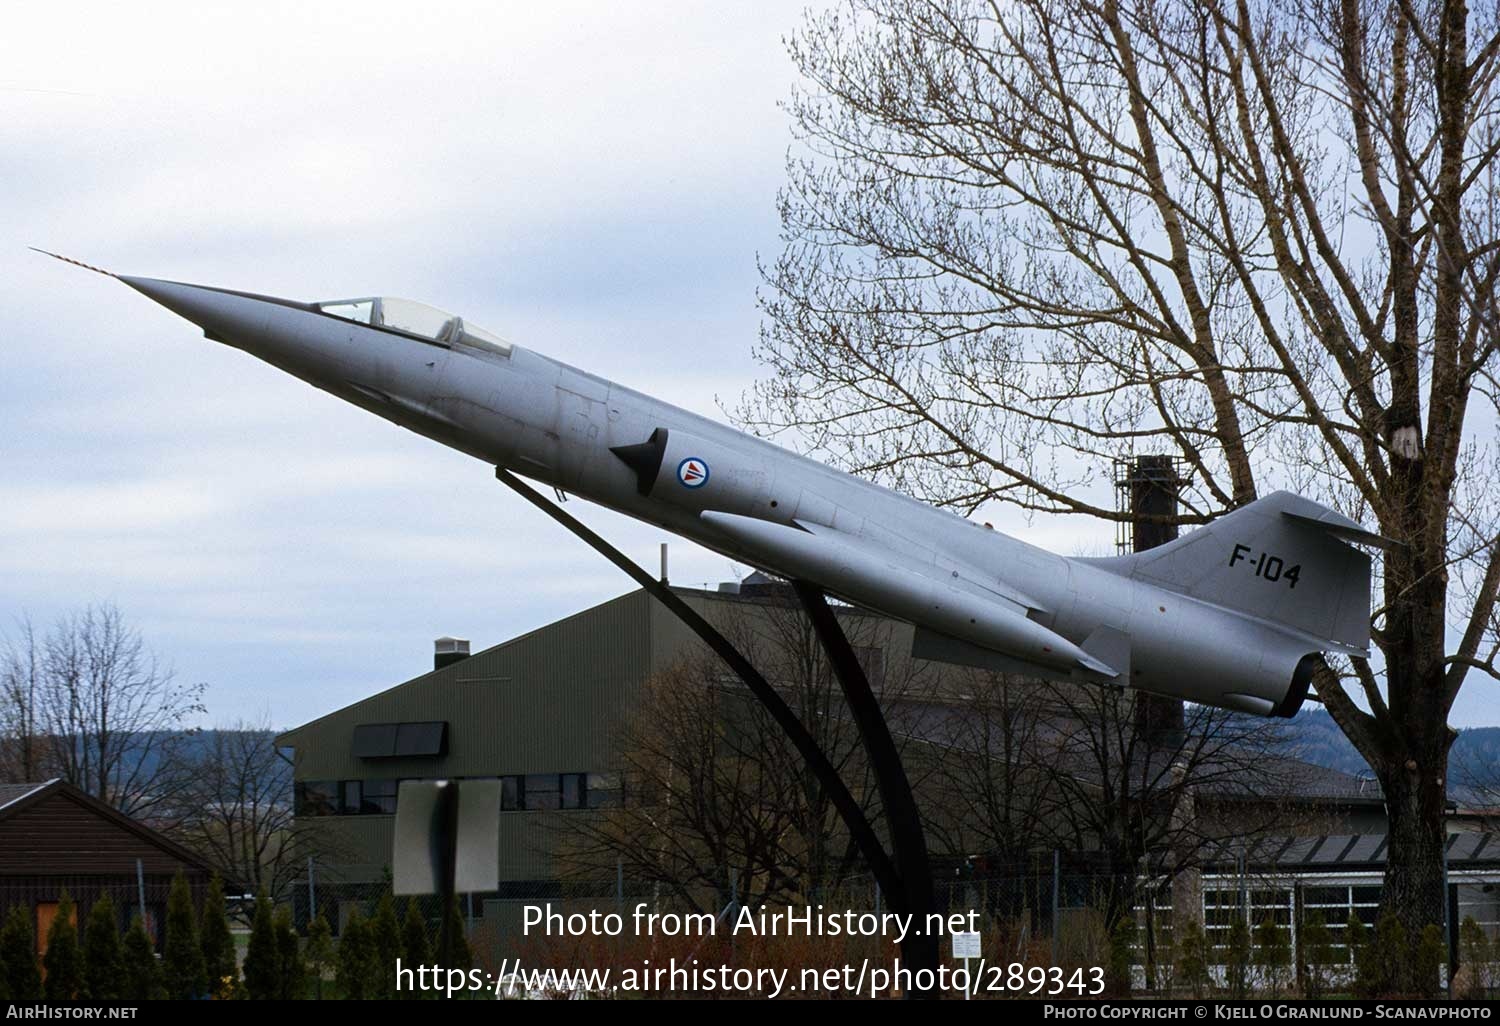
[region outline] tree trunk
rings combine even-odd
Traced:
[[[1372,732],[1378,740],[1366,755],[1380,782],[1386,802],[1388,843],[1381,911],[1394,913],[1413,942],[1428,924],[1443,925],[1447,900],[1444,892],[1448,754],[1456,734],[1447,724],[1448,704],[1445,681],[1447,554],[1446,534],[1441,523],[1448,504],[1445,496],[1434,508],[1421,505],[1425,461],[1392,456],[1406,500],[1399,506],[1398,536],[1409,540],[1405,548],[1387,555],[1385,588],[1386,608],[1385,641],[1387,710]]]
[[[1378,762],[1376,773],[1386,797],[1386,816],[1388,820],[1385,887],[1380,896],[1380,908],[1393,912],[1414,939],[1428,923],[1442,926],[1448,900],[1443,883],[1443,850],[1448,842],[1448,750],[1453,731],[1441,726],[1443,737],[1426,739],[1420,750],[1395,750]]]
[[[1435,764],[1421,765],[1425,760],[1395,756],[1376,769],[1385,795],[1388,820],[1388,847],[1381,908],[1392,912],[1400,919],[1409,938],[1417,938],[1425,925],[1444,923],[1446,903],[1444,884],[1444,850],[1446,843],[1446,790],[1443,784],[1448,744],[1443,743]]]

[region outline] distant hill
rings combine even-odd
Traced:
[[[164,741],[171,737],[177,737],[172,748],[174,755],[193,763],[212,752],[220,739],[242,734],[273,738],[280,731],[267,731],[259,730],[241,731],[207,728],[181,732],[173,731],[142,732],[128,736],[129,744],[123,739],[117,742],[123,747],[121,776],[149,780],[160,771],[165,752]]]
[[[1369,768],[1326,711],[1318,709],[1300,712],[1291,723],[1298,756],[1309,762],[1359,776],[1372,776]],[[1487,783],[1490,788],[1500,787],[1500,727],[1478,727],[1463,730],[1453,747],[1450,760],[1450,776],[1456,785]]]

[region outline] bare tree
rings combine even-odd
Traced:
[[[1279,724],[1206,706],[1188,705],[1183,729],[1166,737],[1152,732],[1134,713],[1135,694],[1119,689],[1048,683],[1053,709],[1036,752],[1050,782],[1043,819],[1046,834],[1062,848],[1099,851],[1111,884],[1102,901],[1109,927],[1132,907],[1142,881],[1166,880],[1219,854],[1225,841],[1248,845],[1272,832],[1292,832],[1297,826],[1287,807],[1296,785],[1286,732]],[[1206,813],[1208,805],[1227,805],[1235,811],[1232,819]]]
[[[746,904],[821,895],[863,869],[858,851],[828,798],[772,716],[713,658],[689,659],[646,684],[639,703],[617,736],[626,774],[626,804],[595,816],[569,818],[569,860],[577,873],[612,873],[618,860],[632,879],[661,885],[696,909],[708,895],[722,908],[733,892]],[[777,688],[829,758],[879,830],[879,804],[854,724],[844,712],[842,692],[807,616],[786,595],[762,601],[744,600],[707,611],[719,627]],[[839,620],[887,705],[910,696],[924,685],[926,671],[904,656],[889,653],[893,624],[844,607]]]
[[[23,617],[17,621],[18,637],[0,652],[0,772],[5,780],[13,782],[36,782],[43,779],[44,743],[38,724],[43,675],[44,654],[30,618]]]
[[[695,911],[719,911],[736,892],[742,900],[759,902],[787,884],[778,858],[782,839],[792,828],[790,805],[775,773],[761,772],[775,763],[778,742],[713,664],[686,663],[646,682],[638,705],[620,733],[626,800],[618,807],[587,817],[571,817],[562,824],[568,835],[565,859],[576,875],[612,875],[617,864],[634,881],[658,886]],[[762,744],[764,761],[745,757],[742,748]]]
[[[1285,731],[1271,722],[1201,706],[1187,706],[1183,726],[1165,733],[1135,713],[1141,695],[1118,689],[1035,681],[998,674],[975,674],[974,683],[953,708],[945,729],[928,729],[925,737],[941,750],[929,787],[931,828],[950,852],[986,855],[1019,873],[1034,853],[1052,848],[1098,855],[1098,901],[1109,930],[1134,906],[1143,883],[1165,882],[1219,854],[1224,841],[1251,844],[1270,833],[1294,831],[1299,825],[1289,808],[1297,769]]]
[[[1470,670],[1497,678],[1495,602],[1500,585],[1500,490],[1496,484],[1496,280],[1500,273],[1500,113],[1495,109],[1500,10],[1449,0],[857,0],[809,19],[789,50],[806,83],[788,104],[800,140],[780,204],[786,248],[767,272],[761,357],[773,372],[741,412],[762,430],[803,429],[813,448],[884,482],[965,511],[996,498],[1032,510],[1119,519],[1094,483],[1109,460],[1140,450],[1175,454],[1189,470],[1182,524],[1202,523],[1280,484],[1374,521],[1397,545],[1383,556],[1372,660],[1322,668],[1316,693],[1379,778],[1388,801],[1390,841],[1383,901],[1414,931],[1440,918],[1449,711]]]
[[[185,762],[186,778],[173,835],[205,858],[223,878],[247,892],[282,897],[293,880],[305,873],[305,860],[311,855],[324,853],[314,847],[309,831],[293,818],[293,765],[276,749],[274,732],[265,724],[238,723],[213,730]]]
[[[63,616],[41,637],[25,622],[19,638],[8,645],[4,656],[5,714],[25,759],[14,767],[27,775],[60,777],[130,815],[143,816],[168,807],[183,783],[180,761],[192,716],[202,711],[203,684],[180,685],[115,606],[103,602]]]
[[[1048,687],[1018,676],[969,669],[955,674],[962,685],[943,711],[942,721],[929,724],[923,736],[935,750],[934,766],[927,783],[926,823],[938,846],[952,854],[994,856],[1000,863],[1019,865],[1042,846],[1050,780],[1041,745],[1049,714]]]

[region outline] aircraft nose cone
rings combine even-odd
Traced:
[[[263,331],[266,321],[267,312],[263,301],[210,288],[188,284],[141,277],[119,276],[120,280],[157,303],[203,328],[206,337],[217,341],[243,344]]]

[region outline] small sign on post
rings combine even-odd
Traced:
[[[500,782],[494,780],[434,781],[402,781],[398,794],[393,857],[393,892],[398,895],[489,892],[498,887]]]
[[[408,780],[399,784],[392,856],[394,895],[438,894],[441,903],[440,964],[450,968],[453,936],[456,930],[456,894],[493,891],[498,887],[500,782],[496,780]]]
[[[974,989],[974,981],[968,977],[970,959],[982,957],[981,952],[981,936],[978,931],[970,932],[955,932],[951,934],[952,940],[952,954],[955,959],[964,959],[966,978],[968,984],[965,989],[965,1000],[969,1000]]]

